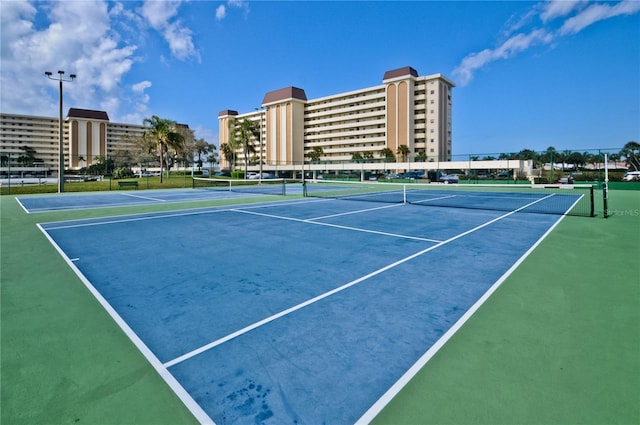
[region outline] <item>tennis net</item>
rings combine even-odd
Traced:
[[[305,196],[363,201],[390,203],[408,203],[417,205],[507,211],[518,211],[535,213],[585,216],[594,217],[594,200],[593,187],[588,185],[457,185],[406,183],[360,182],[320,180],[307,180],[304,189]]]
[[[285,179],[266,179],[258,180],[220,179],[196,177],[192,177],[192,186],[194,189],[227,191],[251,194],[277,195],[286,196],[286,183]]]

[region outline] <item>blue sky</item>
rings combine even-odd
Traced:
[[[115,2],[89,1],[31,2],[1,0],[0,111],[57,117],[58,84],[45,78],[44,72],[61,70],[79,75],[75,82],[65,84],[65,112],[71,107],[108,111],[111,121],[140,124],[144,118],[156,115],[190,125],[199,138],[218,144],[218,112],[229,108],[244,113],[259,107],[266,92],[289,86],[301,87],[310,99],[382,84],[385,71],[411,65],[422,75],[440,73],[454,81],[453,154],[475,154],[509,152],[525,149],[543,150],[548,148],[580,150],[621,147],[630,140],[640,141],[640,0],[601,2],[578,1],[512,2],[482,1],[352,1],[181,1]]]

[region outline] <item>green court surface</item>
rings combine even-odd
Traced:
[[[382,424],[640,424],[640,191],[615,190],[610,193],[610,218],[602,219],[602,203],[598,198],[595,218],[566,217],[461,329],[445,345],[373,421]],[[197,422],[69,267],[35,224],[43,222],[195,207],[195,203],[26,214],[12,196],[0,197],[1,357],[1,424],[189,424]],[[145,254],[141,248],[138,262],[144,268]]]

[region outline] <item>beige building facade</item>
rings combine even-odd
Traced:
[[[232,110],[225,110],[219,113],[219,140],[221,145],[230,141],[230,132],[235,131],[244,119],[255,121],[260,129],[260,137],[251,141],[255,151],[252,155],[253,163],[260,158],[266,166],[303,164],[313,150],[323,152],[319,161],[328,162],[350,161],[356,156],[367,158],[379,158],[383,149],[388,148],[398,157],[403,150],[407,153],[405,161],[450,161],[452,148],[452,90],[455,84],[441,74],[421,76],[411,66],[385,72],[381,85],[315,99],[307,99],[304,89],[289,87],[267,93],[259,110],[241,114]],[[244,162],[242,149],[238,147],[236,151],[237,164]],[[221,154],[221,167],[227,169],[230,165]]]
[[[0,118],[0,153],[2,157],[0,173],[24,173],[51,174],[58,171],[59,118],[1,113]],[[70,108],[63,124],[63,147],[65,154],[65,169],[79,169],[90,165],[95,162],[97,157],[110,157],[119,149],[126,148],[126,138],[141,136],[147,128],[141,125],[110,123],[107,112],[74,108]],[[31,154],[27,155],[28,150]]]

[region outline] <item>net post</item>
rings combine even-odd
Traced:
[[[407,202],[406,184],[403,184],[403,204],[406,204]]]
[[[605,152],[604,156],[604,160],[605,176],[604,183],[602,187],[603,193],[603,207],[604,211],[603,214],[604,218],[608,218],[608,184],[609,180],[608,175],[608,156]]]
[[[592,184],[589,190],[590,192],[590,217],[594,217],[595,215],[594,196],[594,188]],[[605,207],[605,217],[606,215],[606,205]]]
[[[603,214],[604,218],[608,218],[609,214],[608,213],[608,183],[605,182],[602,189],[603,193],[603,207],[604,211]]]

